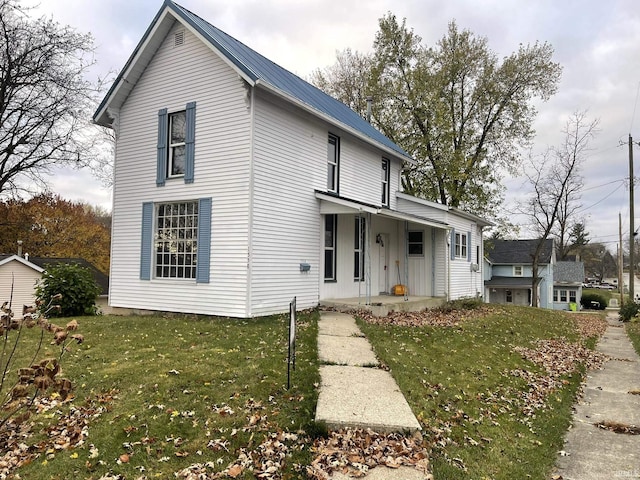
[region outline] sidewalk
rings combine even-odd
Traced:
[[[413,432],[421,430],[420,425],[390,373],[379,368],[379,363],[368,341],[362,333],[351,315],[337,312],[320,312],[318,347],[320,363],[321,386],[316,411],[316,421],[325,423],[329,429],[335,430],[347,427],[369,429],[379,432]],[[368,473],[365,478],[369,480],[421,480],[425,478],[422,474],[413,468],[403,467],[395,469],[379,466]],[[335,480],[345,479],[348,477],[336,472],[331,478]]]
[[[624,327],[616,312],[607,314],[608,327],[596,349],[612,357],[604,365],[602,370],[588,372],[584,390],[584,395],[575,408],[573,424],[566,436],[564,450],[558,459],[556,473],[564,480],[578,480],[623,479],[640,478],[640,435],[617,433],[595,426],[601,422],[613,422],[623,425],[640,427],[640,395],[628,393],[632,391],[640,391],[640,360],[624,331]]]

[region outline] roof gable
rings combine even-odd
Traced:
[[[540,239],[510,240],[493,239],[488,241],[485,250],[490,262],[494,264],[532,264],[533,255]],[[551,263],[553,252],[553,239],[547,239],[544,243],[539,260],[539,264],[547,264]]]
[[[408,161],[413,161],[404,150],[385,136],[359,115],[344,104],[294,74],[283,68],[183,7],[170,0],[165,0],[161,8],[98,108],[94,115],[94,122],[107,127],[111,122],[108,110],[112,108],[119,109],[137,82],[175,21],[179,21],[200,38],[233,68],[252,86],[264,88],[301,107],[370,143],[373,143],[384,150]]]
[[[0,266],[7,264],[11,262],[15,261],[24,265],[40,273],[41,273],[45,270],[38,265],[26,259],[19,255],[0,255]]]

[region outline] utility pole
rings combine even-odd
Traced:
[[[635,301],[634,287],[635,281],[635,267],[634,263],[635,237],[634,214],[634,179],[633,156],[633,141],[630,133],[629,135],[628,143],[629,157],[629,190],[630,212],[630,254],[629,258],[630,262],[629,275],[629,293],[631,301]]]
[[[623,256],[622,239],[623,241],[622,232],[622,228],[621,213],[619,213],[619,236],[618,259],[618,288],[620,295],[620,307],[624,306],[624,286],[623,263]]]

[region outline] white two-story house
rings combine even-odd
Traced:
[[[402,166],[414,160],[352,110],[171,0],[166,0],[94,115],[95,123],[113,128],[117,137],[114,179],[110,305],[137,309],[248,317],[284,312],[295,295],[298,308],[310,308],[325,299],[374,296],[390,292],[394,284],[405,284],[412,296],[451,298],[482,295],[482,231],[489,223],[479,217],[399,192]]]

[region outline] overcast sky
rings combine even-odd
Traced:
[[[630,134],[640,141],[640,108],[636,109],[638,87],[640,83],[640,10],[633,0],[494,0],[370,0],[366,2],[355,0],[178,0],[182,5],[287,69],[305,78],[314,70],[334,64],[336,52],[347,48],[367,52],[371,49],[379,18],[390,11],[420,35],[425,45],[432,45],[445,34],[449,20],[456,19],[458,26],[488,38],[489,47],[500,57],[513,53],[521,43],[548,42],[555,48],[554,60],[564,67],[558,93],[549,101],[538,105],[536,151],[562,142],[561,131],[568,117],[576,110],[588,110],[589,119],[600,118],[600,130],[584,169],[583,215],[592,239],[607,242],[614,252],[618,233],[618,212],[623,214],[623,232],[629,233],[628,188],[628,148],[623,144]],[[95,39],[97,65],[94,75],[121,69],[162,4],[162,0],[21,0],[25,6],[40,3],[36,13],[49,16],[82,32],[91,32]],[[54,175],[53,190],[68,199],[80,200],[110,208],[111,196],[89,173],[64,170]],[[511,179],[507,183],[511,200],[522,192],[522,181]],[[636,208],[638,216],[635,225],[639,227],[640,211]],[[640,164],[640,148],[635,149]]]

